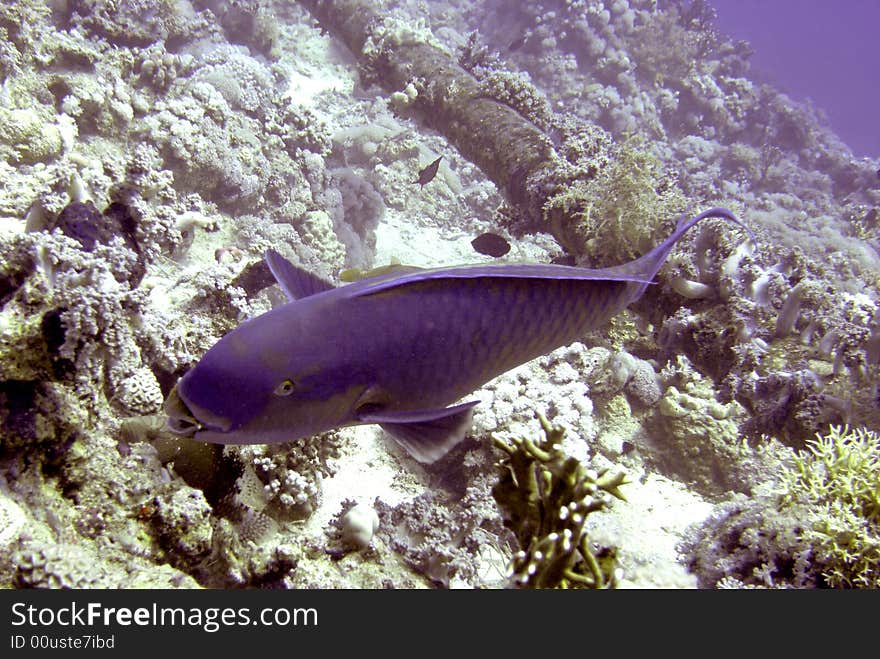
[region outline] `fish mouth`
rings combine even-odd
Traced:
[[[225,433],[230,429],[230,424],[227,420],[218,418],[207,421],[200,420],[181,396],[178,390],[178,385],[175,385],[168,395],[163,406],[165,412],[168,417],[166,427],[173,433],[181,436],[194,437],[201,432],[207,431]],[[199,410],[201,417],[212,417],[214,416]]]
[[[166,426],[173,433],[184,436],[192,436],[198,431],[203,429],[203,425],[198,421],[180,396],[177,389],[177,385],[175,385],[166,399],[163,407],[168,419]]]

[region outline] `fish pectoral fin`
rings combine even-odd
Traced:
[[[442,457],[464,438],[472,423],[473,408],[480,401],[470,401],[462,404],[441,409],[399,412],[381,410],[359,416],[361,422],[378,424],[417,461],[424,463],[434,462]]]
[[[276,251],[270,249],[265,252],[264,258],[271,272],[282,289],[291,301],[299,299],[334,288],[333,284],[311,273],[292,264]]]

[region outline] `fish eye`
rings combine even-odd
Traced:
[[[274,391],[275,395],[282,396],[286,396],[291,394],[294,390],[294,384],[293,380],[289,379],[285,379],[276,387]]]

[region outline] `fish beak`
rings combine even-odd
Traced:
[[[179,435],[188,436],[192,436],[198,431],[203,429],[203,425],[197,420],[179,395],[176,384],[169,394],[164,404],[164,410],[168,417],[167,428],[172,432]]]
[[[170,392],[164,404],[164,410],[168,417],[166,427],[173,433],[203,441],[212,441],[206,436],[228,433],[233,425],[230,420],[191,403],[187,403],[178,391],[179,381]]]

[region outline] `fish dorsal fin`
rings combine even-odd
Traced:
[[[269,268],[279,285],[291,301],[307,297],[334,288],[333,284],[305,270],[294,265],[274,250],[270,249],[265,252],[265,260]]]
[[[542,280],[555,279],[562,280],[607,281],[649,283],[639,277],[625,273],[609,273],[605,269],[597,270],[550,264],[513,264],[492,263],[435,268],[436,269],[414,269],[410,272],[403,271],[384,278],[380,277],[359,282],[351,289],[351,294],[359,297],[388,292],[414,284],[433,281],[479,279],[527,279]]]
[[[745,229],[752,240],[756,242],[755,234],[729,210],[715,206],[691,218],[683,217],[669,237],[638,259],[616,266],[596,269],[550,264],[477,264],[400,272],[361,281],[352,287],[351,296],[367,296],[401,289],[411,284],[433,281],[470,279],[519,279],[612,282],[628,284],[627,305],[638,298],[652,281],[678,240],[693,226],[706,218],[718,218],[730,221]]]
[[[470,401],[452,407],[430,410],[408,411],[389,411],[380,409],[359,414],[358,420],[365,423],[377,423],[418,462],[431,463],[441,458],[455,446],[462,441],[472,424],[473,408],[479,401]]]

